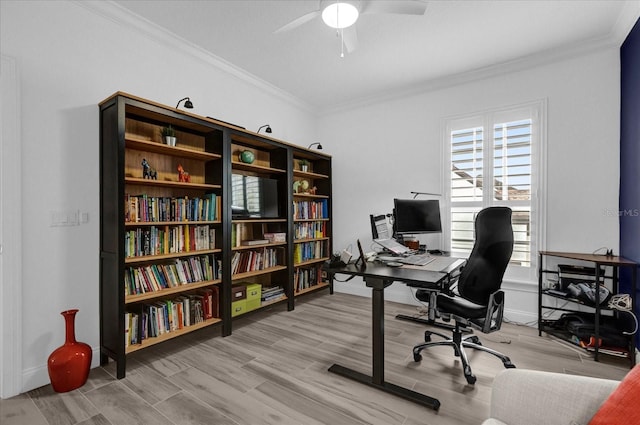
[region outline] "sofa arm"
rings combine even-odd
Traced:
[[[500,372],[493,381],[490,411],[491,418],[510,425],[541,424],[587,424],[602,404],[618,385],[618,381],[557,373],[520,369],[507,369]],[[484,424],[499,423],[495,421],[487,420]]]

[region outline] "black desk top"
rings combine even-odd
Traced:
[[[391,267],[381,264],[372,262],[368,262],[364,269],[352,264],[343,267],[331,268],[324,268],[328,273],[339,274],[345,274],[355,276],[367,277],[401,282],[414,286],[418,286],[422,285],[432,286],[441,282],[447,277],[446,273],[427,270],[422,270],[418,268],[398,267]]]

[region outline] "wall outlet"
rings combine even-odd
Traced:
[[[50,211],[50,227],[69,226],[79,226],[79,211]]]

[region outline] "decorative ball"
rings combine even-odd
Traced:
[[[254,162],[255,158],[255,156],[253,152],[248,150],[245,150],[240,153],[239,157],[241,162],[247,163],[250,164]]]
[[[307,191],[309,189],[310,185],[308,181],[307,180],[303,180],[301,181],[300,182],[300,187],[303,191]]]

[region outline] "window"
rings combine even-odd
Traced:
[[[260,205],[260,191],[259,178],[252,176],[247,176],[239,174],[232,174],[232,206],[241,208],[248,214],[257,214],[261,212]]]
[[[540,208],[537,195],[543,173],[540,159],[542,151],[541,120],[543,108],[542,102],[506,110],[492,111],[470,117],[452,119],[447,121],[447,151],[449,155],[447,174],[450,213],[448,219],[450,250],[456,255],[463,257],[469,255],[474,243],[474,223],[476,214],[482,209],[491,206],[508,206],[513,210],[514,248],[508,272],[511,277],[519,276],[526,279],[535,277],[534,263],[536,259],[535,253],[540,243]]]

